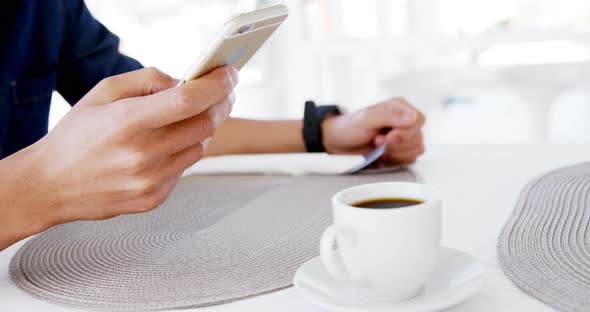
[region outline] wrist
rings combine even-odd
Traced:
[[[0,179],[2,187],[0,191],[0,213],[2,217],[0,221],[0,232],[2,232],[0,244],[0,251],[3,245],[9,245],[29,236],[39,233],[58,223],[58,219],[53,217],[53,213],[58,212],[56,201],[43,195],[52,193],[48,188],[49,183],[45,183],[41,159],[36,143],[0,161]]]
[[[336,136],[335,132],[337,122],[342,115],[330,114],[325,117],[321,124],[322,134],[323,134],[322,139],[322,144],[324,145],[326,152],[331,154],[335,152],[334,142]]]
[[[306,100],[304,112],[302,133],[307,152],[313,153],[328,152],[328,150],[324,144],[324,131],[323,133],[325,120],[330,116],[339,115],[341,112],[338,106],[334,105],[327,105],[317,106],[315,102]]]

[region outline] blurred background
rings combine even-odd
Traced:
[[[176,77],[181,77],[226,20],[239,13],[284,2],[290,9],[290,18],[242,71],[233,116],[264,119],[277,118],[301,118],[305,99],[312,99],[325,104],[337,103],[349,110],[355,110],[393,96],[404,96],[427,115],[426,139],[428,143],[450,144],[463,143],[497,143],[590,142],[590,0],[290,0],[280,1],[258,0],[87,0],[87,5],[94,16],[121,38],[121,50],[148,66],[155,66]],[[56,94],[53,99],[49,125],[53,126],[70,107]]]

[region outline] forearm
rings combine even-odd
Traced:
[[[274,120],[270,121],[228,118],[218,130],[212,139],[207,150],[207,156],[214,156],[230,154],[276,153],[294,153],[306,151],[302,135],[302,120]]]
[[[47,198],[43,198],[42,193],[44,192],[39,183],[39,167],[31,148],[28,148],[19,152],[0,161],[0,251],[6,248],[22,239],[42,231],[51,226],[51,221],[47,219],[45,213],[38,213],[38,211],[45,211],[48,215],[53,208],[52,201]]]

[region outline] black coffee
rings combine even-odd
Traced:
[[[358,202],[352,204],[352,206],[360,208],[380,209],[395,208],[399,208],[411,206],[421,204],[424,202],[419,200],[414,199],[400,198],[379,198],[375,199],[366,200]]]

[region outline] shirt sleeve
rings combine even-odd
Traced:
[[[88,10],[83,0],[63,0],[64,28],[64,35],[60,55],[57,79],[57,90],[72,106],[102,79],[114,75],[142,68],[141,64],[134,59],[119,53],[119,38],[93,17]]]

